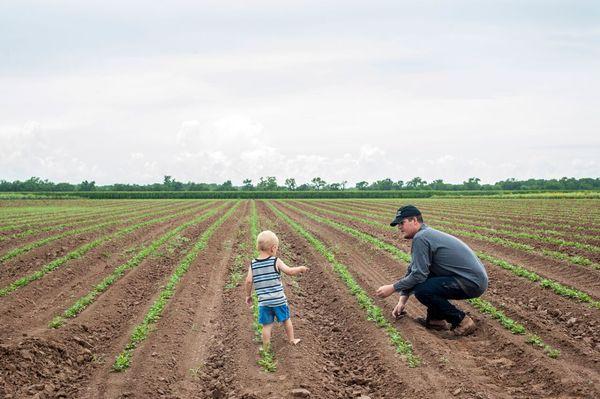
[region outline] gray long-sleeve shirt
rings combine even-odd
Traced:
[[[409,295],[415,286],[430,277],[450,276],[456,277],[462,288],[468,293],[474,296],[480,296],[488,287],[488,277],[484,266],[472,250],[464,243],[456,237],[429,227],[424,223],[413,238],[411,250],[412,259],[405,276],[394,284],[394,289],[402,295]]]

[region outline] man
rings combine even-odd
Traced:
[[[400,292],[400,299],[392,313],[395,318],[402,314],[410,295],[414,294],[417,299],[427,307],[427,318],[421,320],[427,328],[439,330],[448,330],[447,321],[456,335],[462,336],[472,333],[476,327],[474,321],[462,311],[449,302],[449,299],[461,300],[481,296],[487,288],[488,279],[484,266],[471,249],[464,243],[455,237],[429,227],[423,221],[422,213],[414,206],[408,205],[400,208],[397,212],[395,219],[391,222],[391,226],[398,226],[405,239],[412,239],[411,254],[412,260],[404,277],[395,283],[379,287],[375,294],[383,299],[396,292]]]

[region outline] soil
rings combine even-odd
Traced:
[[[568,286],[572,286],[600,299],[600,270],[590,267],[559,260],[535,253],[530,253],[496,244],[461,235],[456,236],[476,250],[482,251],[517,265],[526,265],[526,268],[539,274],[543,277],[552,279]],[[376,232],[380,236],[384,237],[387,242],[394,243],[397,239],[397,232],[392,229],[381,229],[362,223],[338,218],[339,222],[354,225],[357,229],[370,232]],[[370,219],[359,211],[354,211],[343,208],[347,214]],[[321,215],[333,219],[332,213],[326,213],[327,209],[332,209],[330,205],[318,206],[325,211]],[[307,207],[307,211],[314,211],[315,208]],[[377,218],[377,222],[386,222],[381,218]]]
[[[554,360],[464,302],[458,304],[476,320],[478,328],[473,335],[457,339],[445,332],[426,330],[415,320],[425,312],[415,299],[410,300],[406,316],[392,322],[423,362],[411,369],[403,356],[396,353],[386,333],[371,322],[325,258],[262,201],[256,201],[261,229],[274,230],[280,238],[280,256],[289,266],[309,266],[308,274],[283,278],[296,335],[303,340],[296,346],[288,344],[282,326],[275,326],[272,344],[278,369],[270,374],[257,366],[259,344],[252,328],[252,313],[244,301],[244,283],[226,290],[230,273],[237,264],[247,265],[252,257],[254,243],[248,220],[251,202],[245,200],[215,232],[182,279],[149,336],[134,350],[130,368],[118,374],[110,368],[175,268],[202,233],[233,205],[233,201],[204,222],[183,231],[180,238],[126,273],[84,311],[59,329],[49,329],[46,324],[131,256],[142,246],[204,211],[146,228],[90,251],[81,259],[73,260],[39,280],[0,299],[0,397],[75,398],[277,398],[301,397],[328,398],[385,398],[422,397],[493,398],[600,397],[600,311],[562,297],[487,263],[491,283],[485,298],[562,353]],[[269,202],[298,222],[332,251],[371,297],[379,285],[390,283],[402,276],[407,266],[381,251],[331,227],[314,222],[281,203]],[[600,281],[586,269],[579,278],[574,269],[561,273],[558,266],[489,245],[486,250],[524,263],[530,269],[558,277],[573,286],[597,295]],[[391,231],[343,221],[409,252],[411,242],[401,242]],[[374,299],[388,317],[398,299]],[[45,252],[55,251],[61,242],[42,247]],[[9,280],[10,267],[0,273],[0,279]],[[317,213],[326,214],[296,202],[295,206]],[[179,209],[200,202],[188,202],[176,205]],[[40,258],[33,254],[23,257],[34,261]],[[69,249],[81,243],[69,243]]]

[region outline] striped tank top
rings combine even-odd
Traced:
[[[274,307],[287,304],[287,301],[281,279],[280,273],[275,267],[277,260],[276,256],[263,259],[253,259],[251,264],[253,285],[257,295],[259,306],[263,306]]]

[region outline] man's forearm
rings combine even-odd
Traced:
[[[399,299],[399,304],[404,305],[408,302],[410,296],[402,294],[401,295]]]
[[[412,288],[406,288],[404,280],[405,279],[401,279],[393,284],[394,288],[394,290],[400,294],[402,296],[409,296],[411,291],[412,291]]]

